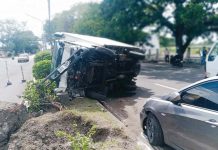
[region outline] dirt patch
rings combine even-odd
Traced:
[[[106,111],[99,107],[96,101],[92,101],[85,99],[81,99],[72,102],[73,104],[69,106],[68,110],[63,111],[54,113],[48,113],[39,117],[28,120],[20,129],[17,133],[11,136],[10,141],[8,145],[8,150],[33,150],[37,149],[42,150],[67,150],[71,149],[71,143],[64,137],[59,137],[55,134],[59,131],[63,131],[73,136],[75,136],[77,133],[86,135],[94,125],[96,127],[95,132],[92,136],[93,143],[92,144],[92,149],[135,149],[135,145],[130,138],[125,135],[122,128]],[[76,123],[76,128],[74,126]],[[79,104],[83,103],[83,105]]]

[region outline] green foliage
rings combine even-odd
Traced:
[[[34,35],[32,31],[28,30],[24,30],[25,28],[25,24],[23,23],[19,23],[14,20],[3,20],[1,21],[0,22],[0,40],[2,49],[6,51],[13,51],[16,53],[14,54],[22,53],[25,51],[27,53],[35,53],[38,48],[38,38]]]
[[[33,77],[36,79],[42,79],[46,77],[48,74],[49,76],[49,74],[51,70],[51,60],[43,60],[41,61],[40,61],[34,64],[33,67],[32,74],[33,72]]]
[[[138,1],[140,4],[140,1],[124,0],[104,0],[100,5],[101,11],[101,15],[105,21],[106,27],[107,25],[106,32],[106,37],[132,44],[136,42],[145,42],[147,38],[147,34],[143,32],[143,30],[144,26],[141,26],[140,22],[141,23],[145,17],[145,16],[140,10],[142,11],[143,9],[142,5],[138,5]]]
[[[39,39],[34,35],[32,31],[20,31],[16,32],[13,36],[11,40],[14,44],[13,52],[14,50],[16,54],[19,53],[24,53],[22,52],[30,53],[34,53],[39,49],[38,46],[39,45],[37,40]]]
[[[172,38],[168,38],[164,36],[160,36],[160,40],[159,38],[161,47],[164,47],[175,46],[175,40]]]
[[[33,111],[39,111],[40,109],[40,104],[44,103],[43,102],[42,99],[45,95],[45,98],[47,98],[47,100],[52,101],[56,98],[54,93],[53,90],[56,86],[55,83],[53,83],[48,87],[44,87],[46,86],[42,85],[38,87],[37,86],[40,82],[42,80],[39,80],[35,81],[31,81],[27,82],[27,84],[24,93],[23,92],[24,96],[23,95],[24,100],[28,101],[29,106],[28,110],[32,112]]]
[[[75,131],[75,135],[72,135],[67,133],[63,131],[58,131],[54,134],[59,137],[63,137],[67,138],[70,143],[71,141],[71,149],[74,150],[87,150],[91,149],[91,146],[93,142],[92,140],[92,136],[94,135],[96,131],[96,127],[94,126],[92,127],[86,135],[80,133],[79,129],[77,128],[77,124],[73,124],[73,128]]]
[[[80,34],[85,34],[95,36],[105,37],[124,42],[132,44],[137,41],[145,41],[147,36],[135,23],[133,19],[140,15],[138,14],[132,15],[133,9],[130,13],[125,11],[126,6],[127,8],[134,4],[129,1],[127,2],[123,0],[123,3],[119,3],[113,2],[113,4],[107,3],[97,4],[99,3],[82,3],[74,6],[68,11],[64,11],[63,13],[56,15],[52,21],[52,29],[51,29],[53,33],[59,31],[72,32]],[[48,35],[49,30],[48,29],[48,23],[45,23],[44,29]],[[114,10],[113,6],[114,7],[118,7],[118,9]],[[110,16],[109,13],[113,13]],[[140,20],[140,18],[137,19]]]
[[[80,10],[82,10],[82,13],[79,13],[80,15],[77,20],[78,21],[75,21],[71,29],[71,32],[75,32],[75,33],[91,35],[96,36],[104,36],[105,34],[106,26],[105,22],[101,16],[100,14],[101,12],[99,6],[99,4],[91,3],[89,4],[87,4],[79,5],[80,8],[84,8]],[[84,9],[86,10],[83,10]]]
[[[204,1],[198,0],[162,0],[158,0],[148,1],[140,0],[143,7],[144,14],[146,17],[143,22],[147,22],[143,25],[150,24],[155,24],[158,26],[157,30],[164,30],[170,32],[175,38],[175,42],[177,49],[177,54],[183,55],[185,51],[190,44],[193,39],[200,36],[208,36],[209,32],[218,31],[218,16],[216,12],[216,5],[215,7],[217,1],[213,0]],[[169,13],[170,10],[173,13]],[[138,10],[141,11],[143,10]]]
[[[34,58],[34,62],[36,63],[43,60],[52,60],[52,56],[50,51],[46,50],[45,51],[41,51],[36,54]]]
[[[52,21],[52,32],[60,31],[73,32],[81,34],[87,34],[97,36],[105,37],[129,43],[140,42],[145,41],[147,36],[142,30],[147,26],[153,25],[157,26],[156,31],[163,31],[170,33],[174,36],[178,54],[182,56],[193,39],[202,36],[208,37],[209,33],[218,31],[218,16],[216,12],[216,8],[217,0],[198,1],[196,0],[152,0],[148,1],[144,0],[103,0],[100,4],[96,3],[80,4],[74,6],[68,11],[64,11],[63,13],[56,15]],[[48,24],[45,24],[45,31],[48,32]]]

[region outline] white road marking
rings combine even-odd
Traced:
[[[156,83],[155,84],[155,85],[166,88],[173,90],[178,90],[178,89],[171,87],[163,85]]]

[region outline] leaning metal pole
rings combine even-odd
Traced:
[[[12,85],[12,82],[10,82],[9,77],[8,68],[7,61],[5,61],[6,68],[6,72],[8,81],[7,82],[7,86],[10,85]]]
[[[21,64],[21,70],[22,78],[21,82],[23,83],[27,81],[24,79],[24,77],[23,68]]]
[[[51,13],[50,0],[46,0],[48,1],[48,35],[49,33],[48,38],[49,42],[52,47],[51,36],[52,38],[51,33]]]

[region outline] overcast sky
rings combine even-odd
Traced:
[[[25,21],[27,24],[27,29],[29,29],[33,31],[39,37],[42,33],[42,25],[44,21],[48,18],[48,7],[47,0],[3,0],[1,1],[0,10],[0,19],[14,19],[20,21]],[[99,2],[102,0],[50,0],[51,2],[51,16],[54,16],[54,14],[59,13],[70,8],[70,7],[76,3],[83,2]]]

